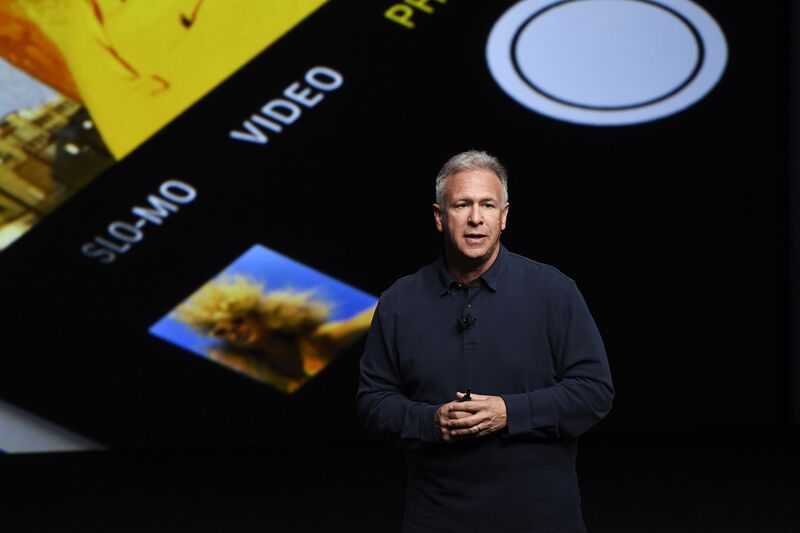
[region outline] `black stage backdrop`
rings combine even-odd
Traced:
[[[355,420],[354,399],[360,343],[290,396],[148,334],[148,328],[256,243],[262,245],[377,297],[393,280],[436,258],[440,240],[432,222],[433,179],[442,162],[458,151],[477,147],[497,155],[510,169],[510,215],[503,241],[510,250],[553,265],[578,282],[603,333],[618,393],[613,411],[598,432],[779,425],[789,416],[788,295],[788,3],[699,2],[719,23],[728,42],[728,63],[720,81],[706,97],[680,113],[636,125],[601,127],[559,121],[527,110],[503,92],[485,65],[486,40],[495,22],[514,2],[432,1],[432,15],[416,10],[412,31],[383,16],[392,3],[332,0],[85,188],[0,255],[3,336],[0,383],[1,397],[116,449],[149,446],[255,445],[271,442],[337,442],[363,438]],[[319,65],[341,74],[341,86],[320,92],[325,98],[290,125],[261,144],[232,139],[230,133],[291,84]],[[136,242],[107,265],[80,250],[97,236],[111,241],[107,227],[117,221],[135,223],[132,212],[171,179],[189,185],[197,194],[190,202],[186,186],[166,190],[184,201],[162,221],[128,233]]]

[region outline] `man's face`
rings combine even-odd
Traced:
[[[505,229],[509,203],[502,204],[502,185],[499,179],[493,172],[484,170],[470,170],[451,175],[446,179],[444,187],[444,205],[434,204],[434,213],[437,229],[444,234],[446,248],[472,263],[479,263],[494,260],[499,250],[498,245],[501,231]]]

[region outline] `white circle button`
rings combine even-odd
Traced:
[[[623,125],[655,120],[685,109],[705,96],[719,81],[727,61],[727,46],[721,29],[709,14],[689,0],[523,0],[506,11],[493,28],[487,46],[487,59],[492,75],[503,90],[524,106],[550,117],[571,122],[596,125]]]

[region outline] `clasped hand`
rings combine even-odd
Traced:
[[[458,400],[442,405],[437,411],[435,423],[444,442],[453,442],[469,438],[484,436],[503,429],[507,424],[506,404],[500,396],[488,396],[472,393],[470,401],[459,401],[465,394],[457,391],[456,396]]]

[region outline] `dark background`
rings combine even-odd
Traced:
[[[719,22],[728,40],[730,63],[712,93],[682,113],[641,125],[599,128],[559,122],[524,109],[504,94],[485,67],[484,48],[489,29],[512,2],[455,1],[438,7],[411,32],[390,24],[381,14],[392,3],[331,2],[81,192],[0,256],[3,336],[0,389],[3,398],[109,446],[108,452],[0,457],[9,485],[35,483],[8,507],[25,527],[67,524],[78,529],[249,529],[393,531],[402,512],[402,457],[390,445],[370,439],[355,424],[354,401],[360,345],[289,397],[150,336],[146,329],[252,245],[261,244],[376,296],[397,278],[436,258],[440,239],[432,224],[433,179],[441,164],[456,152],[477,147],[497,155],[509,168],[510,215],[503,241],[510,250],[553,265],[578,282],[604,337],[617,391],[613,413],[582,438],[579,465],[587,524],[592,531],[800,531],[797,515],[798,377],[795,300],[796,174],[790,117],[797,114],[790,76],[794,62],[790,2],[757,5],[720,1],[699,1]],[[345,84],[264,146],[233,142],[226,134],[315,65],[328,65],[344,74]],[[197,187],[198,197],[109,266],[82,257],[79,247],[115,220],[123,220],[167,179],[181,179]]]

